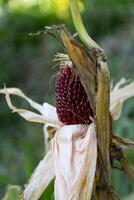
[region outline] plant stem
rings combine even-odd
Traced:
[[[78,1],[76,0],[70,0],[71,10],[71,12],[73,20],[74,25],[79,36],[85,46],[90,50],[92,49],[90,48],[96,48],[101,50],[101,49],[97,43],[89,36],[83,24],[79,9],[78,5]]]

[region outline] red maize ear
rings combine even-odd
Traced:
[[[94,117],[93,116],[93,112],[90,106],[90,104],[86,93],[83,86],[80,81],[80,79],[79,77],[71,66],[67,65],[61,67],[59,72],[57,76],[56,87],[56,107],[59,120],[64,123],[69,125],[70,124],[90,124],[91,122],[90,116]]]

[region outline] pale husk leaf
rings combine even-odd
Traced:
[[[112,91],[116,91],[123,85],[127,83],[127,80],[125,78],[121,78],[115,85],[115,86],[111,88],[113,88]],[[112,82],[112,84],[113,84],[113,83]]]
[[[118,88],[122,85],[120,84],[118,84],[116,88],[112,90],[114,91],[111,92],[110,105],[110,110],[114,120],[117,120],[119,117],[121,113],[123,102],[129,98],[134,96],[134,82],[131,83],[121,88]],[[125,82],[123,81],[122,81],[123,83]],[[120,83],[122,82],[118,82]]]
[[[97,151],[97,144],[94,126],[93,122],[89,127],[86,125],[70,125],[60,128],[57,132],[53,141],[52,148],[55,170],[56,177],[55,184],[55,200],[71,200],[90,199],[92,192],[96,167]]]
[[[20,89],[16,88],[6,88],[7,92],[11,95],[13,95],[21,97],[25,99],[26,101],[27,99],[27,101],[30,105],[41,113],[42,113],[42,105],[39,104],[34,101],[26,96]],[[4,89],[0,89],[0,93],[3,94],[5,94],[6,93],[5,88]]]
[[[8,94],[18,96],[26,100],[30,105],[32,107],[38,111],[43,115],[48,118],[53,120],[58,121],[58,117],[56,112],[56,108],[53,106],[47,103],[43,103],[43,105],[39,104],[26,96],[20,89],[16,88],[6,88],[7,93],[10,93]],[[5,87],[4,89],[0,89],[0,93],[3,94],[5,94]]]
[[[0,90],[0,92],[5,94],[6,100],[9,107],[12,111],[12,112],[16,112],[22,117],[26,120],[32,122],[43,123],[47,123],[53,127],[58,127],[64,124],[62,124],[62,123],[57,120],[55,113],[55,108],[52,106],[46,103],[42,106],[39,104],[26,97],[22,92],[21,94],[21,90],[12,88],[6,89]],[[23,109],[19,109],[14,106],[13,105],[10,98],[10,93],[16,95],[17,95],[27,100],[33,108],[35,108],[40,112],[44,114],[42,115],[38,114],[28,110]],[[46,111],[46,116],[45,113],[45,109]]]
[[[52,155],[53,154],[49,151],[46,155],[42,161],[40,161],[39,165],[38,165],[29,181],[29,182],[26,186],[25,191],[24,189],[23,196],[24,200],[35,200],[39,199],[43,192],[44,192],[48,185],[54,177],[55,176],[53,162]]]

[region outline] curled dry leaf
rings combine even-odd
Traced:
[[[49,124],[53,127],[58,127],[64,124],[58,121],[58,118],[56,114],[56,109],[52,106],[46,103],[43,104],[43,106],[35,102],[24,95],[19,89],[15,88],[8,88],[10,89],[5,88],[0,90],[0,93],[4,93],[6,98],[7,103],[9,107],[12,111],[12,112],[16,112],[22,117],[26,120],[32,122],[43,123],[43,124],[45,123]],[[19,96],[25,99],[29,102],[32,107],[39,111],[42,115],[35,113],[34,112],[23,109],[19,109],[14,106],[13,105],[10,98],[10,94]],[[44,111],[45,108],[45,113]]]
[[[125,146],[134,148],[134,141],[131,140],[126,138],[121,137],[114,135],[113,136],[113,137],[116,141],[122,145],[126,145]]]
[[[122,156],[119,160],[122,167],[122,168],[129,177],[134,181],[134,168],[133,167],[125,156]]]
[[[113,89],[111,92],[110,103],[110,107],[111,115],[112,115],[114,120],[117,120],[119,117],[120,116],[123,104],[124,101],[133,96],[134,96],[134,82],[131,83],[121,88],[119,87],[122,85],[121,82],[122,81],[118,82],[121,84],[116,83],[118,84]],[[123,80],[123,84],[125,83]]]

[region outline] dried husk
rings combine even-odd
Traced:
[[[103,183],[104,185],[104,183],[108,186],[109,186],[111,177],[111,173],[110,156],[109,152],[110,146],[110,115],[109,111],[110,107],[110,77],[109,72],[106,61],[100,61],[98,62],[97,71],[97,89],[96,108],[96,123],[98,138],[98,145],[99,157],[99,162],[98,164],[100,165],[102,172],[101,176]],[[102,160],[101,162],[100,160],[101,158]]]
[[[47,153],[47,154],[39,164],[35,170],[27,185],[25,187],[25,191],[24,189],[23,196],[24,200],[38,200],[49,184],[54,178],[55,177],[54,166],[52,157],[52,153],[51,151]]]
[[[64,200],[62,199],[69,200],[90,199],[92,194],[94,179],[96,169],[97,153],[97,143],[94,124],[92,123],[89,127],[86,125],[71,125],[65,126],[59,129],[56,134],[53,140],[53,148],[52,148],[55,167],[56,178],[55,183],[55,199],[58,200]]]
[[[95,61],[90,55],[85,47],[79,42],[73,38],[67,30],[63,27],[61,27],[60,32],[60,36],[64,46],[70,58],[80,77],[80,79],[88,96],[88,98],[90,102],[92,110],[95,111],[95,100],[96,90],[95,92],[96,86],[96,82],[95,77],[96,79],[95,70]]]

